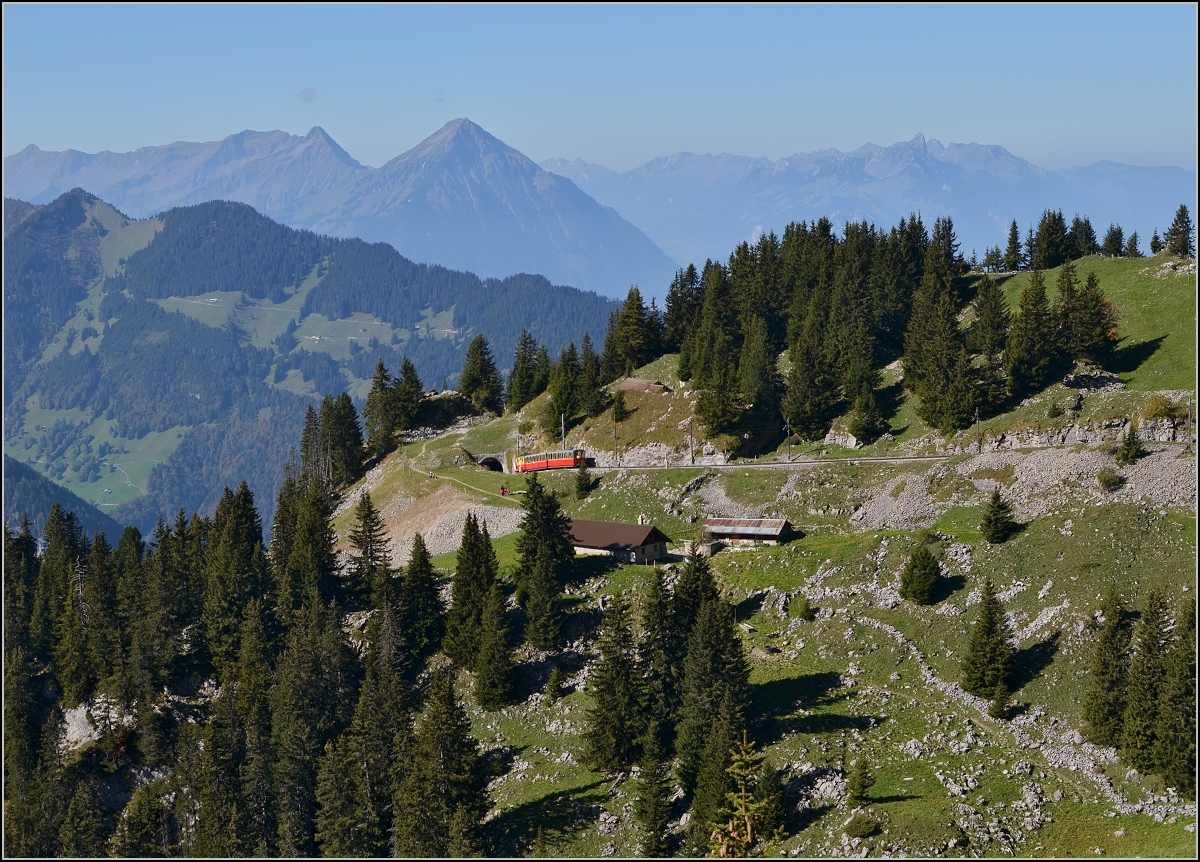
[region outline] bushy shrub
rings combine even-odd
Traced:
[[[1098,471],[1096,477],[1099,487],[1106,492],[1111,492],[1120,488],[1126,482],[1125,478],[1118,472],[1111,468],[1105,467]]]
[[[858,838],[862,839],[873,835],[878,828],[879,824],[877,820],[869,815],[857,811],[843,827],[843,831],[849,838]]]
[[[1170,420],[1174,418],[1176,413],[1176,405],[1171,402],[1166,396],[1159,394],[1152,394],[1148,400],[1145,408],[1142,414],[1148,419],[1153,419]]]
[[[806,596],[802,592],[790,602],[789,615],[811,622],[815,619],[815,612]]]
[[[922,545],[914,551],[901,575],[900,596],[917,604],[928,604],[932,600],[939,575],[939,568],[936,560],[928,548]]]

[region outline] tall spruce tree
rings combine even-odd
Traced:
[[[743,713],[734,702],[733,696],[726,692],[706,729],[705,742],[697,768],[689,822],[685,832],[684,845],[685,854],[692,857],[704,855],[710,846],[711,835],[718,822],[728,794],[735,788],[729,770],[733,752],[744,723]]]
[[[1006,347],[1005,358],[1011,392],[1016,396],[1022,396],[1039,389],[1048,381],[1054,356],[1054,342],[1053,320],[1047,298],[1041,270],[1036,268],[1031,272],[1029,283],[1021,295],[1018,311],[1013,320]]]
[[[734,625],[732,607],[721,598],[703,601],[688,640],[687,653],[685,658],[681,717],[676,736],[676,746],[680,784],[687,793],[693,791],[703,762],[712,722],[726,699],[737,716],[743,716],[749,697],[749,670],[742,643]]]
[[[425,397],[425,388],[417,372],[415,365],[410,358],[404,355],[401,365],[400,375],[393,389],[394,412],[398,430],[404,431],[413,427]]]
[[[405,568],[398,601],[399,619],[414,659],[427,655],[438,648],[445,633],[445,611],[438,591],[436,575],[429,552],[422,536],[418,533],[414,537],[409,563]],[[484,562],[490,565],[490,557]]]
[[[662,735],[657,721],[651,720],[647,733],[640,763],[641,772],[634,804],[634,817],[640,840],[640,848],[643,856],[651,858],[661,858],[669,856],[671,847],[666,834],[671,816],[669,767],[658,740]]]
[[[207,553],[206,584],[202,617],[207,643],[214,663],[223,677],[233,670],[239,650],[237,639],[242,610],[249,601],[265,601],[270,593],[266,559],[263,549],[262,526],[251,491],[243,480],[235,493],[226,488],[214,516],[214,527]]]
[[[1130,666],[1127,702],[1122,729],[1121,758],[1143,773],[1160,772],[1161,765],[1157,759],[1158,749],[1157,739],[1159,696],[1163,686],[1166,658],[1171,642],[1167,604],[1162,593],[1152,590],[1147,596],[1136,629],[1134,650]]]
[[[1125,249],[1125,239],[1124,232],[1120,225],[1112,223],[1106,232],[1101,248],[1102,253],[1109,257],[1119,257],[1123,256]]]
[[[483,334],[479,334],[472,340],[467,349],[460,376],[459,390],[477,412],[499,412],[502,406],[503,392],[503,380],[495,365],[487,339]]]
[[[1089,272],[1084,285],[1077,296],[1073,331],[1075,356],[1102,365],[1110,360],[1119,340],[1117,328],[1118,315],[1116,310],[1104,295],[1094,272]]]
[[[1089,688],[1084,700],[1083,712],[1086,738],[1096,745],[1116,747],[1120,745],[1127,699],[1129,650],[1131,634],[1126,608],[1120,596],[1110,587],[1105,597],[1102,609],[1104,620],[1096,645],[1089,677]]]
[[[349,543],[354,550],[347,573],[349,582],[348,588],[351,593],[360,598],[369,598],[371,605],[376,608],[395,601],[392,569],[387,549],[387,537],[382,518],[369,493],[365,489],[354,509],[354,521],[349,534]]]
[[[985,506],[980,529],[986,541],[993,544],[1000,544],[1007,540],[1017,529],[1017,525],[1012,515],[1012,505],[1002,498],[999,487],[995,487],[989,500]]]
[[[522,587],[526,615],[525,638],[531,645],[544,650],[558,649],[562,635],[562,613],[559,599],[560,585],[550,549],[543,545],[537,552],[531,571],[524,579]]]
[[[678,270],[666,294],[666,309],[663,342],[664,349],[668,352],[680,352],[684,342],[697,327],[703,304],[703,294],[700,289],[700,276],[694,264],[689,264],[687,268]]]
[[[1165,672],[1159,694],[1157,725],[1155,729],[1155,743],[1154,758],[1165,782],[1185,796],[1195,798],[1196,776],[1196,624],[1195,605],[1190,601],[1184,603],[1177,616],[1173,643],[1165,659]]]
[[[481,620],[487,597],[495,581],[498,565],[490,541],[486,536],[486,526],[481,530],[474,515],[469,512],[464,523],[462,538],[456,561],[456,570],[452,584],[451,605],[447,614],[444,650],[461,666],[471,670],[479,653]]]
[[[1188,209],[1185,204],[1181,204],[1176,213],[1173,222],[1163,236],[1163,240],[1166,249],[1169,253],[1180,257],[1189,258],[1195,257],[1194,230]]]
[[[561,581],[567,575],[574,558],[574,552],[570,531],[570,521],[563,512],[556,496],[545,488],[538,479],[536,474],[528,474],[526,491],[521,501],[524,512],[520,525],[520,533],[517,539],[518,568],[517,577],[518,587],[524,587],[533,575],[536,561],[540,555],[545,554],[555,578]]]
[[[398,427],[398,419],[396,415],[393,394],[395,382],[385,365],[381,357],[376,364],[372,382],[363,411],[363,420],[371,452],[376,456],[382,456],[394,448],[394,437]]]
[[[487,772],[476,741],[470,734],[470,720],[455,695],[453,670],[443,669],[434,673],[425,707],[417,723],[407,769],[396,784],[394,802],[395,816],[391,847],[394,856],[444,857],[463,854],[464,845],[473,848],[478,855],[487,852],[482,820],[490,807],[487,790]]]
[[[662,571],[656,567],[649,596],[644,605],[642,620],[642,635],[638,651],[641,667],[641,674],[647,689],[647,715],[654,717],[652,723],[658,738],[660,757],[671,751],[680,704],[682,677],[682,663],[687,632],[682,630],[672,608],[672,598],[666,587]]]
[[[925,545],[920,545],[913,552],[901,575],[900,597],[918,604],[928,604],[932,600],[939,578],[939,570],[937,560]]]
[[[593,698],[593,705],[589,711],[583,737],[586,748],[585,758],[590,768],[607,771],[626,769],[638,760],[646,724],[645,693],[637,671],[636,645],[628,602],[619,594],[613,597],[605,614],[603,632],[598,645],[599,660],[589,681],[589,689]]]
[[[714,829],[710,839],[710,852],[719,857],[745,858],[768,836],[767,821],[768,809],[773,801],[759,792],[764,758],[756,749],[746,730],[742,729],[741,737],[732,748],[727,773],[731,788],[726,794],[725,802],[715,818]]]
[[[515,349],[513,367],[508,379],[506,405],[510,411],[518,411],[540,393],[536,390],[537,366],[537,342],[526,330],[522,330]]]
[[[965,691],[978,697],[991,699],[998,683],[1007,684],[1010,677],[1013,657],[1012,637],[1002,604],[996,596],[993,583],[989,577],[983,587],[980,608],[972,630],[966,655],[962,663],[962,686]]]
[[[1019,229],[1015,218],[1010,225],[1007,244],[1004,256],[1004,266],[1006,271],[1015,272],[1021,268],[1023,261],[1023,257]]]
[[[486,710],[495,710],[507,705],[511,700],[513,688],[513,663],[511,654],[510,631],[507,619],[506,597],[502,585],[497,581],[491,586],[481,619],[480,650],[476,660],[475,698],[479,706]]]

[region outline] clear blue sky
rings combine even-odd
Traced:
[[[5,5],[3,9],[3,154],[11,154],[31,143],[48,150],[123,151],[180,140],[214,140],[245,129],[282,129],[299,135],[320,124],[359,161],[376,166],[411,147],[453,118],[465,116],[536,160],[558,155],[623,169],[682,150],[777,157],[829,147],[850,151],[868,141],[884,145],[922,134],[943,141],[999,144],[1043,167],[1060,168],[1106,159],[1133,164],[1195,166],[1197,155],[1197,11],[1195,5],[745,6],[138,6]]]

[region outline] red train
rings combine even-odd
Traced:
[[[514,462],[513,472],[518,473],[561,468],[576,468],[586,465],[586,459],[584,450],[580,449],[517,456]]]

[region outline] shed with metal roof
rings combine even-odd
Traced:
[[[787,540],[794,533],[791,524],[785,519],[710,518],[704,521],[704,529],[715,539],[735,546],[765,544],[774,545]]]

